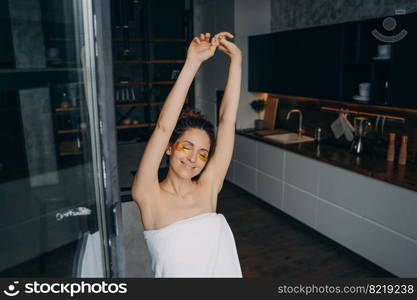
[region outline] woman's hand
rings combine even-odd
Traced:
[[[217,47],[211,40],[210,42],[210,33],[204,33],[206,34],[201,34],[193,39],[188,49],[187,56],[187,60],[195,61],[196,62],[201,63],[206,60],[213,56]]]
[[[231,59],[241,58],[241,50],[233,43],[227,40],[227,38],[232,38],[234,37],[231,33],[227,32],[223,32],[216,34],[213,38],[213,39],[212,43],[219,48],[219,50],[223,52],[228,55]]]

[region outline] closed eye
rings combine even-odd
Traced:
[[[205,162],[208,160],[208,156],[204,154],[199,154],[199,159]]]

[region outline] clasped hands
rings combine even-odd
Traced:
[[[241,52],[239,48],[233,43],[227,40],[234,37],[231,33],[227,32],[221,32],[213,36],[215,37],[210,38],[210,33],[201,34],[193,39],[188,49],[187,55],[187,59],[195,61],[201,63],[211,57],[215,54],[216,49],[218,49],[229,56],[232,61],[241,59]]]

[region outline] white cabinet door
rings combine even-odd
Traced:
[[[324,200],[318,199],[317,206],[318,210],[316,225],[316,229],[321,233],[327,236],[331,239],[337,242],[360,255],[366,256],[369,241],[367,239],[370,237],[363,235],[362,232],[366,222],[364,218],[354,214],[345,209]]]
[[[346,170],[322,163],[320,165],[319,197],[380,224],[416,240],[417,240],[417,193],[415,192]]]
[[[285,170],[284,181],[289,183],[303,190],[313,194],[317,195],[319,180],[319,176],[318,172],[319,168],[319,162],[315,160],[287,151],[285,157]]]
[[[394,232],[375,223],[367,220],[364,228],[362,228],[361,234],[368,242],[368,246],[366,249],[365,257],[396,275],[400,277],[417,277],[417,242]]]
[[[257,174],[257,192],[256,196],[270,204],[278,209],[282,209],[282,204],[283,182],[280,180],[275,178],[258,171]]]
[[[256,150],[257,144],[256,140],[239,135],[236,135],[235,144],[235,153],[234,159],[246,165],[251,167],[256,168]]]
[[[413,239],[417,242],[417,192],[372,179],[368,179],[369,188],[375,190],[374,197],[365,202],[365,214],[367,218],[405,235]]]
[[[257,169],[275,178],[283,180],[284,165],[285,151],[280,148],[262,142],[258,142],[257,149]]]
[[[234,165],[234,183],[241,187],[243,189],[255,195],[256,195],[256,169],[241,163],[235,160]]]
[[[312,195],[292,186],[285,183],[284,186],[284,194],[283,205],[282,210],[295,218],[313,228],[315,228],[315,222],[317,211],[317,198]]]
[[[320,178],[318,195],[319,197],[349,210],[362,216],[365,216],[365,208],[369,199],[375,197],[375,191],[371,182],[369,182],[369,178],[359,174],[355,173],[336,167],[324,163],[320,163],[319,174]]]

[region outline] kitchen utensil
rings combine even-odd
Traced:
[[[407,160],[407,148],[408,136],[402,136],[402,138],[400,150],[398,164],[403,165],[405,165]]]
[[[359,96],[365,98],[369,98],[370,94],[370,88],[371,84],[368,82],[364,82],[366,83],[360,83],[359,86]]]
[[[382,117],[381,132],[381,136],[384,136],[384,130],[386,117],[384,116]]]
[[[392,162],[394,161],[395,151],[395,140],[396,134],[394,133],[389,133],[389,143],[387,153],[387,161]]]
[[[134,88],[130,88],[131,101],[135,101],[136,99],[134,91]]]
[[[380,132],[378,125],[379,127],[380,116],[377,116],[376,119],[374,128],[375,130],[376,136],[379,137],[379,130]]]
[[[377,50],[378,48],[378,56],[376,57],[380,58],[389,59],[391,55],[391,45],[378,45]]]
[[[333,122],[332,123],[330,127],[331,127],[332,131],[336,138],[337,139],[338,139],[343,135],[344,131],[343,123],[342,118],[342,113],[340,113],[338,118]]]
[[[314,137],[316,143],[319,144],[320,144],[324,135],[324,134],[321,128],[320,127],[316,127],[318,128],[315,128],[315,132]]]
[[[363,153],[365,150],[367,146],[366,134],[368,133],[371,125],[367,118],[363,117],[355,117],[354,120],[354,131],[355,135],[351,145],[351,150],[353,153],[358,155]]]
[[[353,140],[354,136],[354,128],[347,118],[347,114],[345,113],[342,114],[343,127],[344,135],[347,141],[351,142]]]

